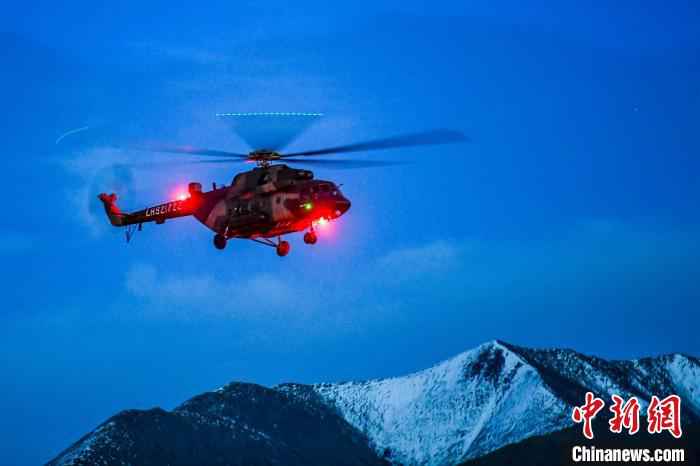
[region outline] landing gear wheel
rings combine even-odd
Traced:
[[[282,257],[286,256],[289,252],[291,247],[288,241],[280,241],[276,247],[276,251],[278,256]]]
[[[217,249],[222,250],[226,247],[227,241],[227,240],[224,236],[220,234],[216,234],[213,241],[214,245]]]
[[[303,239],[306,244],[312,245],[316,243],[318,238],[315,232],[311,231],[304,234]]]

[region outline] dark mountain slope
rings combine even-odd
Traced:
[[[233,383],[214,392],[206,393],[193,398],[171,412],[156,408],[145,411],[129,410],[118,414],[81,439],[48,464],[53,465],[172,465],[239,465],[243,466],[266,465],[378,465],[385,464],[370,449],[366,438],[326,406],[312,400],[291,397],[281,392],[253,384]]]

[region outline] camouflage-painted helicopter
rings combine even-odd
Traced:
[[[257,168],[237,174],[229,186],[213,186],[212,191],[203,191],[200,182],[189,183],[187,196],[131,213],[124,213],[116,205],[116,194],[99,194],[112,226],[127,227],[127,239],[146,222],[164,223],[168,219],[193,216],[215,233],[213,242],[216,249],[224,249],[229,239],[236,238],[249,239],[275,248],[278,256],[286,256],[290,250],[290,243],[281,239],[284,234],[305,231],[303,238],[306,244],[317,243],[316,226],[337,219],[349,210],[351,203],[342,193],[337,185],[330,181],[314,179],[314,174],[310,171],[272,163],[280,161],[334,168],[359,168],[392,164],[378,161],[306,159],[313,156],[425,145],[453,143],[465,140],[461,132],[439,130],[314,150],[283,154],[274,149],[257,149],[246,154],[186,147],[150,147],[149,150],[215,158],[208,160],[194,160],[189,163],[255,162]],[[245,114],[247,116],[262,116],[270,114]],[[306,114],[277,114],[282,115],[310,115]],[[282,138],[286,144],[289,138]]]

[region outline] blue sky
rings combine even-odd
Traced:
[[[675,351],[697,354],[699,243],[698,123],[700,115],[699,12],[693,2],[658,3],[616,2],[615,6],[578,2],[487,2],[411,4],[404,2],[355,3],[352,7],[215,2],[207,7],[125,3],[105,10],[76,3],[58,7],[48,3],[17,8],[0,20],[5,155],[0,162],[6,203],[0,231],[0,256],[3,262],[0,378],[0,455],[9,464],[33,464],[46,460],[113,413],[126,408],[171,407],[190,396],[236,379],[261,383],[334,381],[400,375],[429,365],[493,338],[530,346],[563,346],[610,358],[630,358]],[[191,218],[148,226],[127,247],[120,232],[107,225],[94,195],[116,189],[123,207],[136,209],[165,199],[187,181],[228,183],[240,167],[161,165],[123,169],[118,164],[164,162],[171,158],[106,148],[104,140],[181,143],[238,151],[246,146],[213,116],[216,112],[318,111],[326,115],[289,147],[306,149],[433,128],[457,128],[473,139],[470,144],[357,155],[411,163],[377,170],[315,171],[317,177],[341,183],[354,207],[311,248],[294,236],[291,255],[281,260],[270,249],[242,241],[232,242],[223,253],[211,247],[211,233]],[[66,131],[87,126],[91,129],[56,146],[53,141]]]

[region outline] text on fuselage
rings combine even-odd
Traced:
[[[179,201],[174,201],[164,204],[146,209],[145,214],[146,217],[164,215],[182,210],[184,201],[177,200]]]

